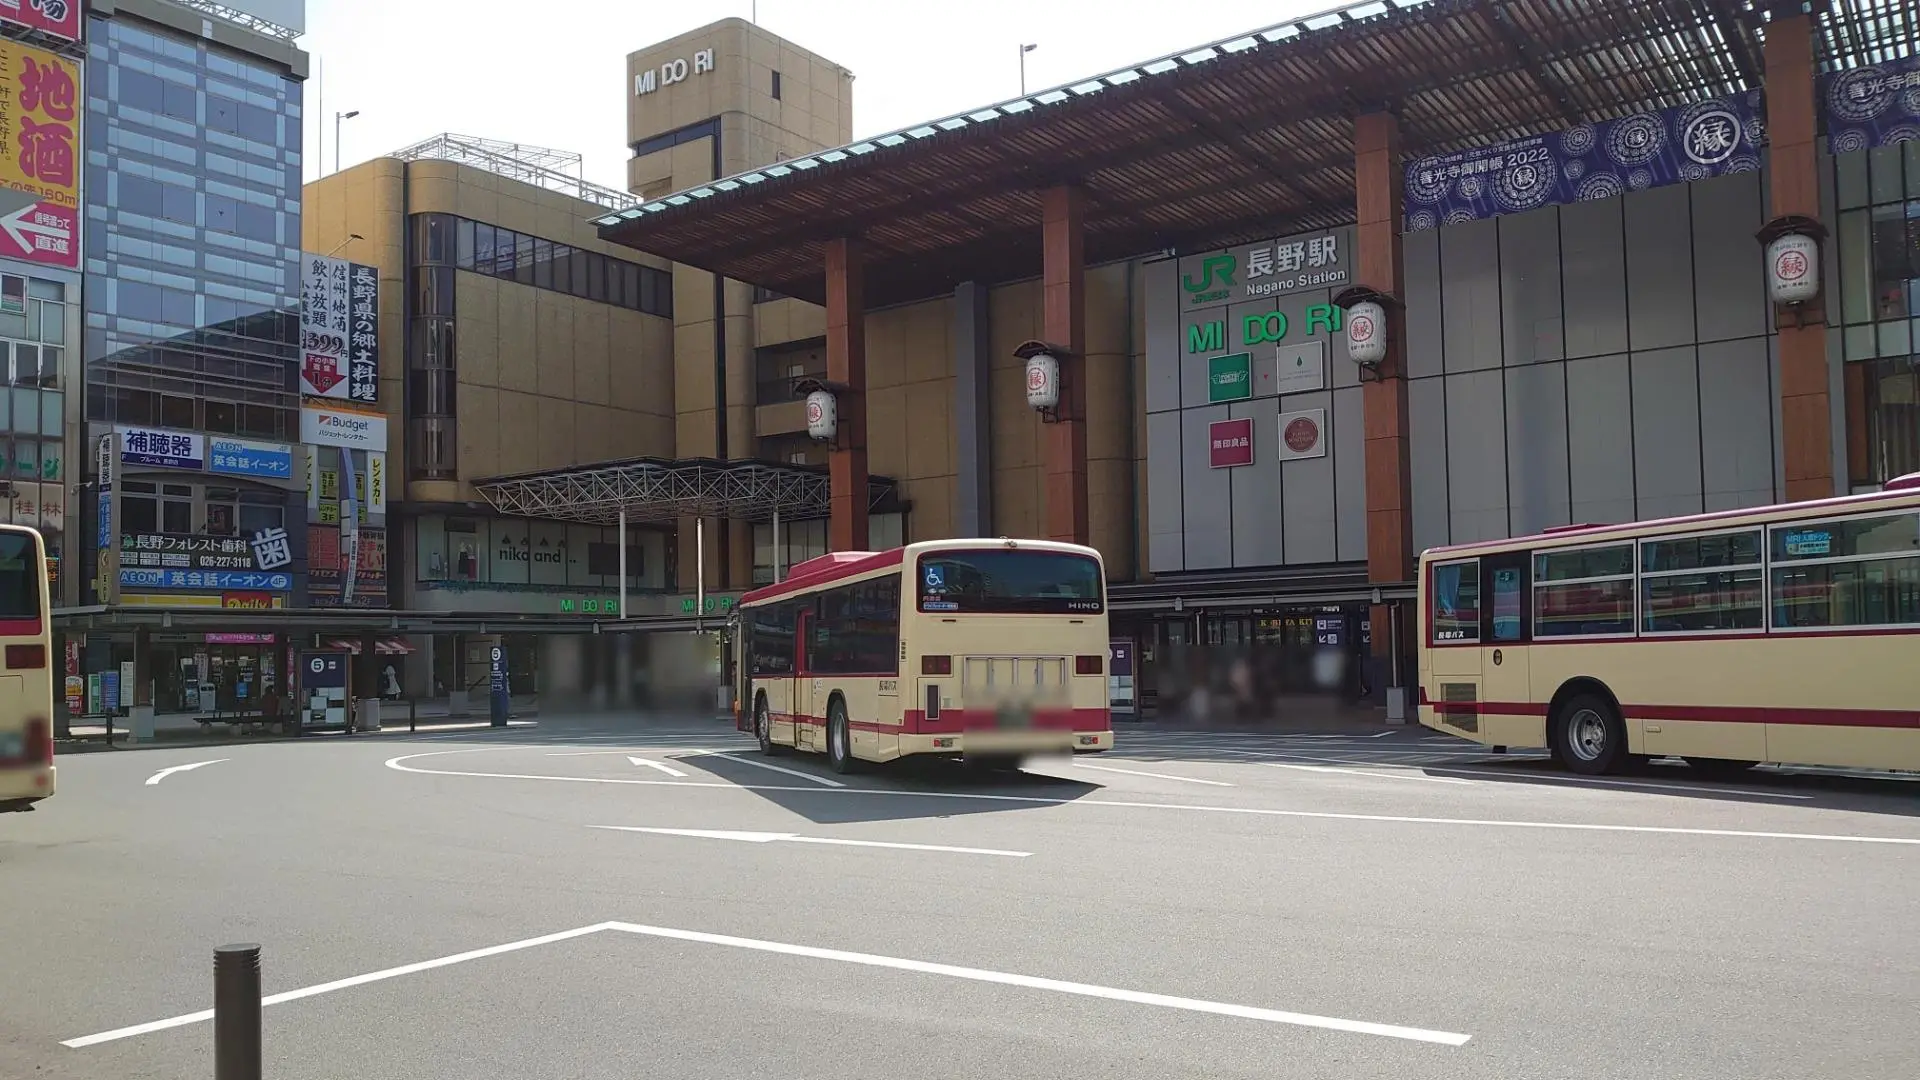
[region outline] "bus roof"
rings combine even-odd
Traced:
[[[749,591],[741,597],[737,606],[748,606],[809,591],[840,580],[898,567],[911,558],[927,551],[977,549],[991,547],[1012,547],[1078,554],[1100,560],[1098,551],[1090,547],[1053,541],[1001,537],[997,538],[965,538],[922,541],[878,552],[847,551],[830,553],[800,562],[791,567],[785,580]]]
[[[1467,556],[1489,552],[1547,546],[1582,546],[1612,539],[1627,539],[1647,533],[1685,532],[1740,523],[1742,519],[1751,519],[1755,524],[1776,518],[1789,520],[1868,510],[1881,503],[1920,503],[1920,474],[1909,474],[1888,482],[1881,491],[1798,502],[1757,506],[1633,522],[1606,524],[1556,526],[1531,535],[1430,548],[1422,552],[1421,559]]]

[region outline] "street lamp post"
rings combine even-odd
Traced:
[[[356,117],[361,114],[358,109],[344,112],[336,112],[335,153],[336,160],[335,171],[339,171],[341,163],[341,125],[344,120]]]
[[[1027,91],[1026,72],[1026,54],[1036,49],[1038,44],[1022,44],[1019,48],[1020,92],[1022,97],[1026,96]]]

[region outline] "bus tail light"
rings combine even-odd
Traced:
[[[1103,673],[1104,656],[1095,654],[1093,655],[1077,655],[1075,663],[1077,675],[1099,675]]]
[[[53,762],[54,750],[54,742],[49,721],[40,717],[29,720],[26,727],[23,754],[24,760],[50,766]]]
[[[47,666],[46,647],[41,644],[18,644],[6,646],[4,656],[5,666],[9,669],[43,669]]]
[[[950,655],[924,655],[922,659],[922,675],[950,675],[952,671],[952,659]]]

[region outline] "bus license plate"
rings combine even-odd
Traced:
[[[1023,730],[1031,727],[1031,717],[1026,709],[1007,707],[999,711],[997,727],[1004,730]]]

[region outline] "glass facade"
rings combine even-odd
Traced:
[[[58,571],[64,552],[67,463],[63,439],[65,389],[62,370],[67,346],[67,287],[59,282],[12,274],[0,274],[0,378],[7,386],[0,390],[0,507],[6,521],[40,528],[56,573],[55,590],[58,597]]]
[[[1838,219],[1835,241],[1841,347],[1844,351],[1849,473],[1854,489],[1871,488],[1899,475],[1920,471],[1920,139],[1833,158]]]
[[[123,16],[92,20],[88,29],[86,157],[85,324],[86,416],[92,420],[294,440],[298,431],[297,367],[301,174],[302,84],[281,70],[216,45]]]

